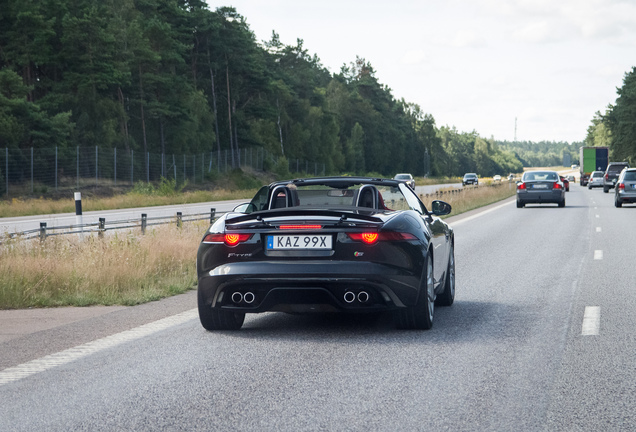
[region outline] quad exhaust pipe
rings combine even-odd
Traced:
[[[350,291],[346,291],[344,294],[343,299],[346,303],[350,304],[357,300],[360,303],[366,303],[370,300],[370,296],[368,292],[364,291],[360,291],[357,295],[354,292]]]
[[[254,293],[250,292],[246,292],[245,294],[241,294],[243,293],[237,291],[232,294],[231,297],[232,302],[236,304],[243,302],[247,304],[252,304],[255,300],[256,299]]]

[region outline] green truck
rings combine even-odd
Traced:
[[[609,147],[584,147],[586,146],[580,148],[580,157],[579,161],[580,169],[580,186],[587,186],[591,173],[594,171],[605,171],[609,161]]]

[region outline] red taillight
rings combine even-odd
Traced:
[[[526,184],[522,182],[523,183],[518,184],[517,187],[518,190],[525,190],[526,188]]]
[[[366,232],[364,233],[347,233],[348,237],[352,240],[357,241],[362,241],[363,243],[371,245],[379,241],[402,241],[415,240],[418,238],[412,234],[408,233],[396,232]]]
[[[203,240],[204,243],[224,243],[229,246],[234,246],[238,244],[249,240],[252,236],[252,234],[244,234],[229,233],[225,234],[207,234]]]
[[[561,184],[557,182],[555,182],[553,186],[553,189],[561,189],[563,188]]]
[[[311,229],[322,229],[322,225],[281,225],[280,224],[279,229],[290,229],[294,230]]]
[[[605,180],[608,180],[608,174],[607,172],[604,176]]]
[[[623,183],[619,183],[618,186],[619,189],[624,190],[625,188],[625,184]]]

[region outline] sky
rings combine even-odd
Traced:
[[[211,9],[231,5],[244,17],[259,42],[270,40],[273,31],[279,34],[282,44],[294,45],[301,38],[310,55],[317,55],[322,65],[333,73],[338,73],[342,65],[354,63],[356,56],[366,59],[374,68],[379,82],[389,87],[394,97],[420,106],[423,112],[433,115],[437,126],[455,127],[460,132],[477,132],[481,137],[512,141],[583,141],[596,111],[605,112],[609,104],[614,104],[626,73],[636,66],[636,0],[364,0],[208,0]]]

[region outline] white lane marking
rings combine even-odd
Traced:
[[[601,250],[595,250],[594,253],[594,260],[602,260],[603,258],[603,251]]]
[[[119,345],[127,342],[134,341],[174,326],[182,324],[193,319],[197,316],[197,308],[168,317],[122,332],[90,342],[56,353],[12,367],[0,371],[0,386],[12,382],[16,381],[61,365],[66,364],[87,356]]]
[[[581,335],[598,335],[600,327],[600,307],[596,306],[586,306],[584,313],[583,321],[582,326]]]
[[[600,218],[600,214],[599,216],[598,214],[594,217],[599,218]]]
[[[466,222],[484,215],[508,205],[512,204],[515,201],[510,201],[487,210],[465,218],[455,222],[448,224],[453,227],[462,223]]]
[[[601,227],[596,227],[596,232],[601,232],[602,231]]]

